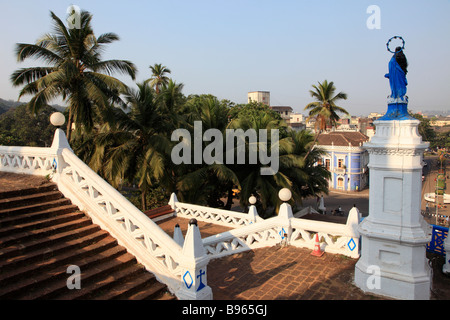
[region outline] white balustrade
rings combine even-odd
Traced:
[[[255,215],[208,207],[174,201],[176,202],[169,202],[175,211],[175,216],[188,219],[194,218],[200,221],[208,222],[233,228],[245,226],[264,220],[256,214]],[[177,203],[174,207],[173,203]]]
[[[279,215],[275,217],[208,237],[203,240],[206,252],[212,258],[217,258],[232,254],[264,247],[287,244],[298,247],[313,249],[315,244],[315,235],[318,234],[321,244],[321,249],[326,252],[345,255],[354,258],[359,258],[359,235],[357,231],[357,227],[361,216],[356,207],[351,210],[346,224],[334,223],[304,219],[294,218],[292,214],[292,210],[289,204],[285,203],[280,208]]]
[[[25,147],[12,147],[0,146],[0,171],[6,172],[37,175],[44,176],[52,173],[54,166],[56,166],[57,158],[54,150],[47,148]]]

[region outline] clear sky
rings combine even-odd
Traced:
[[[386,49],[386,40],[395,35],[402,35],[406,42],[405,53],[409,62],[408,85],[409,108],[413,110],[450,110],[450,0],[419,1],[415,0],[370,0],[324,0],[320,1],[286,0],[121,0],[73,0],[46,0],[42,1],[22,0],[0,0],[0,98],[17,100],[19,89],[11,86],[9,78],[13,71],[24,66],[43,64],[34,61],[18,64],[14,55],[15,42],[33,43],[43,34],[51,31],[50,10],[65,21],[67,6],[74,4],[93,14],[93,27],[97,36],[105,32],[116,32],[122,40],[108,46],[103,59],[130,59],[138,68],[137,82],[151,77],[149,65],[161,63],[171,69],[174,81],[184,84],[185,95],[207,93],[239,103],[246,103],[248,91],[271,91],[271,105],[289,105],[297,112],[302,112],[305,105],[312,101],[309,92],[311,85],[324,80],[333,81],[338,90],[348,93],[348,99],[340,104],[353,115],[366,115],[371,112],[383,112],[387,109],[386,98],[390,91],[388,80],[384,78],[391,55]],[[366,11],[371,4],[380,7],[380,29],[369,29],[366,23],[372,14]],[[135,85],[130,79],[118,77],[129,85]]]

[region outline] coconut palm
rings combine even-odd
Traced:
[[[112,185],[117,187],[122,182],[126,180],[130,182],[137,180],[142,196],[142,210],[147,210],[146,194],[153,185],[160,184],[168,187],[170,193],[170,181],[171,175],[167,165],[171,149],[170,132],[175,129],[175,125],[170,118],[171,114],[159,104],[154,90],[145,83],[140,83],[137,90],[130,88],[125,96],[126,103],[132,108],[129,114],[118,108],[111,108],[104,112],[105,130],[100,130],[96,139],[97,148],[95,158],[90,162],[103,167],[103,171]]]
[[[262,208],[258,211],[263,218],[272,215],[280,203],[278,196],[279,189],[286,188],[292,189],[292,182],[283,172],[282,166],[294,165],[294,161],[281,160],[282,156],[290,153],[292,148],[291,142],[287,137],[282,134],[279,135],[278,148],[280,159],[278,172],[272,175],[261,175],[261,168],[266,167],[259,161],[255,164],[250,164],[248,156],[250,151],[259,153],[260,148],[265,148],[266,146],[262,145],[259,135],[261,129],[267,130],[267,148],[271,148],[276,141],[271,141],[271,130],[278,130],[283,133],[286,125],[282,120],[274,118],[271,114],[265,112],[253,113],[249,117],[247,111],[242,113],[248,116],[235,118],[230,124],[230,128],[235,129],[241,129],[245,131],[252,129],[257,133],[257,141],[255,146],[246,140],[246,146],[245,150],[246,158],[245,164],[238,164],[236,160],[230,168],[235,172],[239,179],[241,190],[239,197],[240,205],[244,208],[249,205],[248,201],[250,196],[256,195]],[[239,150],[235,149],[235,157]]]
[[[224,206],[226,208],[231,208],[232,202],[232,190],[234,186],[239,186],[239,182],[236,175],[228,166],[223,163],[206,164],[196,164],[180,166],[176,168],[178,179],[177,187],[181,201],[208,205],[214,207]],[[185,126],[192,131],[194,121],[201,121],[203,131],[210,129],[218,129],[224,134],[228,124],[228,114],[230,110],[228,102],[224,101],[220,101],[215,97],[211,95],[202,95],[198,96],[190,96],[183,111],[186,121]],[[225,194],[227,198],[227,203],[223,204],[220,200]],[[207,142],[203,142],[203,150],[208,144]]]
[[[302,199],[322,193],[328,194],[328,181],[331,176],[330,172],[324,167],[317,164],[318,160],[325,152],[319,148],[310,149],[314,142],[314,136],[305,130],[299,131],[292,130],[288,132],[288,136],[291,140],[292,144],[292,148],[289,154],[280,156],[280,169],[292,182],[292,192],[294,199],[300,203]],[[306,159],[304,155],[310,152]]]
[[[308,121],[315,118],[316,124],[316,134],[313,146],[312,144],[311,151],[321,132],[326,129],[327,124],[335,126],[337,121],[340,119],[338,113],[343,113],[349,116],[349,113],[343,108],[336,105],[337,100],[347,100],[347,93],[341,92],[335,95],[336,89],[333,82],[328,83],[326,79],[322,83],[318,82],[318,86],[312,85],[314,89],[309,91],[311,96],[317,101],[309,103],[303,110],[309,110],[309,114],[307,120]],[[305,156],[305,160],[309,153],[309,151]]]
[[[36,113],[42,106],[47,105],[52,99],[61,98],[68,104],[67,135],[70,142],[72,126],[74,122],[78,127],[82,126],[89,131],[93,125],[93,116],[96,108],[102,109],[113,103],[123,103],[119,95],[126,90],[126,85],[111,75],[116,72],[135,78],[136,68],[131,62],[123,60],[102,60],[102,54],[106,45],[118,40],[118,36],[113,33],[105,33],[96,38],[91,25],[92,15],[86,11],[82,11],[80,15],[80,28],[69,28],[51,11],[51,17],[54,27],[53,33],[47,33],[34,44],[26,44],[20,43],[16,45],[16,53],[18,61],[22,62],[30,58],[39,59],[44,62],[46,66],[22,68],[16,71],[11,75],[11,80],[14,86],[23,86],[18,99],[27,94],[34,95],[28,104],[29,109]]]
[[[166,76],[166,74],[170,74],[171,70],[161,64],[154,64],[154,66],[150,66],[149,68],[151,69],[152,73],[152,77],[146,81],[150,82],[150,86],[154,87],[156,91],[157,94],[159,94],[162,86],[168,84],[170,79]]]

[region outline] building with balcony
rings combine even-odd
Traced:
[[[331,173],[331,178],[329,182],[329,188],[332,189],[350,191],[358,191],[368,186],[368,169],[367,167],[369,159],[368,152],[362,147],[364,142],[368,141],[369,137],[360,132],[352,131],[334,131],[320,134],[317,141],[317,145],[327,153],[317,163],[326,167]]]
[[[270,109],[271,109],[279,114],[280,114],[281,118],[284,120],[289,124],[291,121],[291,115],[293,112],[293,111],[292,107],[288,106],[271,106]]]

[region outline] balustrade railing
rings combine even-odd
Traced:
[[[354,207],[350,212],[346,224],[334,223],[297,218],[293,216],[291,207],[286,203],[282,205],[278,216],[265,220],[259,217],[254,206],[250,207],[249,214],[220,210],[177,202],[175,195],[173,194],[170,203],[177,216],[190,218],[194,217],[205,222],[216,223],[221,219],[226,221],[225,225],[236,228],[204,239],[203,243],[207,254],[212,258],[216,258],[249,250],[280,244],[288,244],[293,246],[313,249],[315,244],[315,234],[319,235],[322,251],[340,254],[354,258],[359,258],[359,236],[357,229],[360,219],[360,212]]]
[[[175,195],[172,195],[172,199],[175,199],[176,206],[171,206],[175,211],[176,216],[189,219],[194,218],[199,221],[203,221],[234,228],[245,226],[264,220],[257,215],[256,211],[252,211],[256,214],[243,213],[220,209],[185,203],[178,202]]]
[[[12,147],[0,146],[0,171],[6,172],[30,174],[45,176],[52,173],[52,171],[56,165],[56,154],[53,149],[48,148],[26,147]]]

